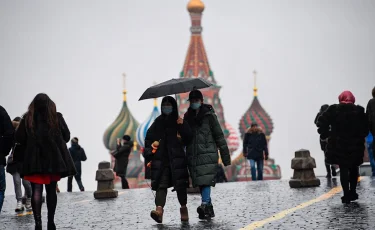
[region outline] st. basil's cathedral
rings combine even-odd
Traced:
[[[187,78],[201,77],[214,84],[209,88],[201,90],[204,96],[204,103],[211,104],[214,109],[222,128],[232,155],[232,165],[225,168],[228,181],[242,181],[251,180],[249,164],[246,159],[242,156],[242,152],[238,153],[237,151],[240,147],[240,137],[243,138],[244,134],[251,124],[255,122],[261,127],[265,134],[269,143],[273,129],[273,123],[270,117],[262,107],[259,101],[256,85],[254,83],[254,94],[252,103],[240,120],[239,126],[240,136],[232,126],[225,121],[224,110],[219,95],[221,87],[215,79],[214,74],[209,64],[202,37],[202,16],[205,6],[201,0],[190,0],[187,6],[191,19],[191,38],[184,64],[179,77]],[[123,95],[123,102],[121,111],[113,123],[105,131],[103,139],[105,147],[111,152],[116,150],[116,140],[124,135],[129,135],[134,140],[134,147],[130,157],[127,172],[127,176],[130,188],[137,188],[148,187],[149,183],[145,179],[145,166],[143,162],[142,152],[144,147],[144,139],[147,131],[153,122],[160,114],[157,99],[154,99],[154,105],[149,116],[143,123],[139,124],[130,111],[127,104],[126,95],[127,91],[124,88]],[[274,160],[270,158],[265,162],[264,169],[264,180],[273,180],[281,178],[281,170],[279,166],[275,164]],[[182,116],[189,106],[187,93],[177,95],[177,101],[179,105],[179,111]],[[114,162],[114,158],[110,155],[113,168]],[[257,73],[254,70],[254,79]],[[272,149],[269,154],[272,156]],[[117,178],[116,182],[120,181]]]

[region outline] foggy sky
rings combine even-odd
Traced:
[[[159,82],[178,77],[184,62],[190,38],[190,18],[186,8],[188,0],[167,0],[161,1],[139,0],[135,1],[123,0],[100,1],[96,0],[65,1],[17,0],[12,1],[0,0],[0,103],[8,112],[12,118],[25,112],[36,93],[45,92],[56,102],[58,111],[62,112],[73,136],[78,136],[89,158],[83,165],[83,182],[87,190],[96,190],[95,172],[99,161],[110,159],[102,141],[104,130],[116,119],[122,105],[122,72],[127,74],[128,105],[133,115],[141,123],[152,112],[153,100],[137,102],[143,91],[155,81]],[[308,0],[304,1],[250,0],[227,1],[221,0],[203,0],[206,6],[203,17],[203,37],[210,64],[218,84],[222,86],[220,94],[224,109],[225,120],[238,130],[239,119],[248,108],[253,98],[253,83],[252,70],[258,71],[259,102],[272,117],[275,127],[270,144],[270,155],[282,168],[283,178],[288,179],[292,174],[290,163],[295,151],[301,148],[309,149],[317,164],[316,175],[325,175],[324,158],[319,145],[318,136],[313,121],[321,105],[336,103],[338,95],[344,90],[352,90],[359,104],[365,106],[371,96],[371,90],[375,85],[375,2],[370,0]],[[7,174],[7,194],[14,194],[11,176]],[[66,179],[59,183],[62,190],[66,191]]]

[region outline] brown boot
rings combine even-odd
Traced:
[[[185,222],[189,220],[188,210],[186,206],[185,207],[181,207],[180,210],[181,217],[181,221]]]
[[[151,218],[155,220],[158,223],[162,223],[163,217],[163,207],[159,206],[158,207],[157,205],[156,210],[151,211]]]

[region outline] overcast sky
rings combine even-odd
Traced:
[[[153,100],[137,102],[143,91],[155,81],[159,82],[178,77],[183,65],[190,37],[190,18],[186,8],[187,0],[165,0],[161,1],[143,0],[113,0],[109,1],[89,0],[43,1],[0,0],[0,104],[6,108],[12,118],[22,114],[37,93],[44,92],[50,95],[65,118],[73,136],[77,136],[88,154],[88,161],[83,164],[83,182],[87,190],[96,189],[95,172],[99,161],[110,159],[102,141],[104,131],[115,119],[120,111],[122,103],[122,72],[127,74],[128,101],[131,112],[140,123],[152,112]],[[217,81],[222,86],[221,95],[226,120],[237,129],[240,118],[248,108],[253,98],[253,85],[252,72],[255,68],[258,73],[259,98],[262,105],[271,116],[275,127],[270,144],[270,155],[282,168],[283,177],[287,179],[293,174],[289,164],[295,151],[301,148],[309,149],[317,164],[316,174],[325,175],[324,160],[313,121],[321,105],[335,103],[341,91],[352,90],[359,104],[365,106],[370,98],[372,88],[375,84],[375,2],[371,0],[283,0],[238,0],[234,1],[214,0],[204,0],[206,7],[203,18],[203,38],[211,67]],[[11,176],[7,174],[7,194],[14,194]],[[66,190],[66,180],[62,180],[60,187]]]

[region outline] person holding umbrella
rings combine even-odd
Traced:
[[[199,219],[204,219],[211,218],[215,216],[213,207],[210,196],[211,190],[211,186],[215,186],[215,179],[219,157],[218,150],[219,149],[223,164],[227,166],[231,164],[231,160],[229,150],[223,132],[213,109],[212,106],[203,103],[203,94],[198,90],[194,90],[190,92],[189,97],[190,107],[184,116],[184,120],[187,121],[191,128],[193,133],[193,140],[187,145],[188,165],[192,181],[193,187],[199,186],[203,203],[196,209],[199,215]]]
[[[186,206],[187,202],[187,188],[189,185],[189,178],[186,155],[184,148],[186,144],[191,141],[192,135],[190,128],[186,121],[179,117],[177,102],[173,97],[167,96],[162,99],[161,108],[162,114],[156,118],[154,122],[148,130],[145,139],[145,146],[143,154],[147,162],[150,162],[147,167],[151,167],[151,187],[156,193],[155,201],[156,209],[151,212],[151,218],[158,223],[162,223],[164,208],[166,202],[167,192],[169,187],[175,187],[172,191],[176,191],[179,202],[181,206],[180,211],[181,217],[181,221],[189,221],[188,210]]]

